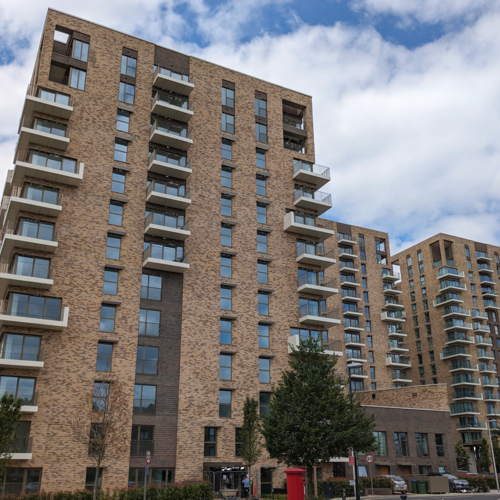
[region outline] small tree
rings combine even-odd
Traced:
[[[492,463],[489,445],[486,439],[483,438],[479,453],[480,455],[478,463],[479,466],[482,471],[488,471]]]
[[[12,455],[13,449],[16,439],[16,433],[18,424],[21,414],[21,399],[15,399],[13,395],[9,394],[4,394],[0,400],[0,479],[2,478],[5,470],[9,464]]]
[[[466,450],[461,441],[460,441],[456,443],[455,448],[456,459],[457,467],[460,470],[469,470],[469,456]]]
[[[96,500],[99,474],[99,470],[107,458],[131,451],[127,447],[130,429],[130,419],[128,398],[125,393],[123,384],[116,380],[110,380],[103,382],[96,382],[93,390],[86,394],[76,409],[72,421],[72,429],[75,440],[88,448],[88,455],[96,464],[96,474],[92,497]]]
[[[373,450],[375,446],[375,439],[373,435],[374,417],[368,417],[362,407],[346,392],[346,380],[335,372],[337,358],[330,359],[324,353],[324,349],[313,339],[300,343],[298,349],[294,349],[293,359],[289,363],[291,370],[283,372],[282,378],[274,389],[274,396],[271,401],[268,415],[263,420],[263,434],[267,448],[271,457],[288,466],[300,466],[311,469],[319,461],[328,462],[331,457],[347,457],[350,449],[357,451]],[[309,491],[310,498],[313,492]]]
[[[247,467],[250,480],[250,490],[251,490],[251,468],[258,460],[262,453],[263,446],[261,436],[261,424],[260,417],[258,413],[259,405],[258,401],[253,398],[251,400],[247,395],[243,410],[243,425],[240,431],[240,455],[244,461]],[[252,497],[251,491],[249,496]]]

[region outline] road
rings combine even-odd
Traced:
[[[421,500],[419,499],[433,500],[500,500],[500,493],[494,491],[489,493],[460,493],[438,494],[430,494],[420,495],[412,494],[407,495],[407,500]],[[399,500],[400,496],[395,494],[390,496],[363,496],[362,500],[384,500],[388,499],[395,500]]]

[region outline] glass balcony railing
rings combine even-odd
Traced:
[[[493,268],[489,265],[484,263],[479,263],[478,266],[478,270],[481,271],[488,271],[493,272]]]
[[[476,256],[476,259],[486,259],[491,260],[491,255],[487,253],[481,251],[477,251],[475,252]]]
[[[400,273],[395,272],[388,269],[382,269],[382,277],[384,277],[388,276],[393,277],[397,279],[400,279],[401,277]]]
[[[441,295],[437,296],[436,300],[434,301],[433,302],[435,306],[449,301],[454,301],[463,302],[463,298],[462,295],[457,294],[453,293],[446,293]]]
[[[464,347],[459,345],[460,346],[454,346],[446,347],[443,349],[443,353],[440,353],[441,360],[442,359],[458,355],[471,355],[471,350]]]
[[[313,304],[305,304],[299,307],[299,313],[301,318],[306,316],[310,316],[326,318],[331,319],[339,319],[339,315],[337,310],[329,311],[330,312],[320,311],[320,307]]]
[[[459,332],[455,331],[455,332],[448,333],[446,341],[448,343],[458,341],[467,341],[472,343],[474,341],[473,337],[468,337],[466,333],[464,332]]]
[[[459,272],[457,269],[449,267],[444,267],[438,270],[437,276],[438,278],[445,275],[449,274],[458,276],[461,274],[463,277],[463,273],[459,273]]]
[[[387,318],[394,319],[404,319],[406,318],[406,314],[405,311],[394,311],[382,310],[382,313],[385,313],[385,315]]]
[[[478,400],[482,399],[482,394],[480,393],[475,393],[473,388],[458,388],[453,395],[453,399],[468,398],[474,399],[478,399]]]
[[[75,160],[57,155],[34,150],[30,150],[26,161],[31,164],[52,169],[75,174],[79,174],[80,171],[78,162]],[[21,150],[18,154],[17,161],[24,161]]]
[[[165,245],[146,242],[144,244],[143,260],[150,258],[168,261],[173,262],[185,263],[189,263],[189,254],[183,254],[183,247],[169,246]]]
[[[191,159],[188,163],[186,156],[154,148],[150,148],[149,157],[151,163],[155,161],[166,163],[176,166],[182,167],[191,168]]]
[[[386,360],[392,363],[394,363],[406,365],[411,365],[411,361],[410,358],[399,356],[401,355],[395,354],[386,354]]]
[[[152,100],[154,104],[154,102],[159,102],[174,106],[184,110],[188,110],[192,111],[193,107],[193,102],[189,103],[189,99],[179,95],[163,93],[164,92],[153,92]]]
[[[332,201],[331,194],[323,192],[317,191],[311,192],[307,190],[303,189],[295,189],[295,202],[302,197],[308,198],[319,202],[331,205]]]
[[[317,273],[307,272],[298,276],[298,286],[300,287],[304,285],[308,285],[317,286],[328,288],[337,288],[337,284],[335,278],[327,282],[321,281],[319,276]]]
[[[332,259],[335,258],[335,253],[333,249],[328,251],[319,249],[316,244],[305,243],[301,243],[297,245],[297,258],[305,254],[310,255],[328,258]]]
[[[480,384],[480,380],[476,378],[473,378],[473,376],[469,374],[459,373],[458,374],[454,374],[452,380],[451,384],[456,384],[465,383],[478,385]]]
[[[185,82],[193,83],[193,76],[189,77],[191,76],[177,72],[165,68],[159,67],[157,67],[155,71],[155,77],[157,73],[158,74],[159,74]]]
[[[342,298],[361,298],[355,293],[357,292],[353,289],[343,289],[342,288],[341,293]]]
[[[180,125],[177,123],[159,120],[160,119],[156,119],[151,122],[151,131],[157,130],[157,131],[184,138],[192,139],[192,131],[188,131],[188,127]]]
[[[171,196],[179,197],[183,198],[190,199],[189,190],[186,190],[186,186],[181,184],[171,183],[155,180],[148,180],[147,194],[153,192]]]
[[[24,127],[31,128],[37,131],[49,134],[68,138],[70,135],[70,129],[67,125],[52,121],[47,119],[35,118],[32,127],[28,127],[24,120],[21,126]]]
[[[354,343],[358,344],[362,343],[361,338],[359,334],[345,334],[345,335],[344,339],[346,343]]]
[[[475,370],[475,372],[478,368],[478,364],[473,364],[468,360],[460,359],[456,359],[451,361],[450,367],[450,371],[453,370],[467,369],[468,370]]]
[[[495,282],[494,278],[489,275],[480,275],[479,277],[480,279],[478,280],[482,283],[486,282],[489,283],[493,283]]]
[[[310,163],[299,160],[294,160],[294,174],[301,170],[315,174],[317,174],[329,178],[330,176],[330,169],[326,167],[315,164]]]
[[[469,316],[470,316],[470,310],[464,310],[461,306],[457,306],[454,305],[450,306],[445,306],[443,312],[443,316],[444,316],[456,313],[459,314],[463,314]]]
[[[146,212],[145,227],[147,227],[151,224],[153,224],[169,228],[189,230],[189,221],[185,222],[185,218],[184,215],[179,215],[155,211],[153,212]]]
[[[58,298],[47,297],[16,293],[10,293],[8,300],[4,300],[2,304],[5,308],[2,307],[3,314],[20,317],[57,321],[62,321],[63,312],[61,306],[62,301]]]

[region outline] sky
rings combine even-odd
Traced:
[[[321,190],[332,193],[333,207],[325,216],[342,222],[389,232],[392,254],[440,232],[500,246],[500,0],[267,0],[88,0],[82,2],[55,0],[0,0],[0,184],[4,184],[5,174],[12,164],[23,100],[35,60],[46,12],[49,7],[98,23],[313,96],[316,162],[331,169],[332,181]]]

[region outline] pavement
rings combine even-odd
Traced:
[[[436,494],[407,494],[407,500],[415,500],[419,499],[434,500],[476,500],[474,499],[483,500],[500,500],[500,494],[497,490],[493,490],[488,493],[458,493]],[[384,500],[386,499],[397,500],[401,499],[399,494],[394,494],[392,495],[387,495],[381,496],[377,495],[371,496],[362,496],[362,500]],[[351,497],[347,500],[355,500],[355,497]]]

